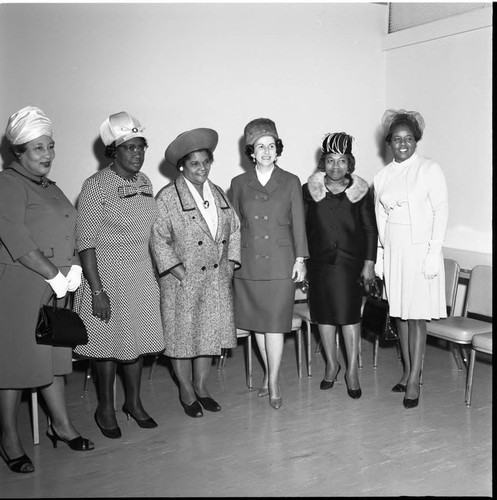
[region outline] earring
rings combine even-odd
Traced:
[[[182,173],[183,169],[183,166],[181,166],[180,168],[179,166],[179,171],[181,171]]]

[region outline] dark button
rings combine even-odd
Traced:
[[[65,214],[65,217],[68,218],[70,216],[67,214]]]
[[[70,261],[72,260],[72,257],[67,257],[67,260]]]
[[[226,240],[222,240],[222,244],[226,244]]]
[[[337,229],[337,226],[336,225],[332,225],[331,227],[333,230]]]
[[[206,270],[206,267],[204,266],[202,266],[201,270],[204,271]]]
[[[214,268],[218,268],[218,264],[214,264],[213,268],[214,266]]]
[[[336,248],[334,249],[338,248],[338,244],[335,243],[333,246],[333,248]]]
[[[202,245],[203,243],[204,242],[200,241],[199,240],[198,245]]]

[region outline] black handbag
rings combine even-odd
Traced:
[[[387,300],[382,298],[382,282],[377,276],[374,281],[370,286],[370,290],[365,303],[362,316],[362,329],[379,336],[384,340],[390,341],[399,339],[396,323],[396,321],[390,318],[389,311],[389,305]]]
[[[77,345],[83,345],[88,343],[88,336],[86,328],[79,315],[70,308],[66,308],[57,307],[56,296],[54,293],[52,297],[53,300],[52,305],[43,305],[40,309],[35,335],[37,344],[50,345],[57,347],[69,347],[73,348]],[[68,300],[68,296],[73,294],[67,293],[65,305],[67,307]],[[70,301],[72,307],[72,297]]]

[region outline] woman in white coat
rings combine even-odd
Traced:
[[[448,221],[448,202],[446,181],[441,168],[437,163],[416,153],[417,143],[422,137],[425,122],[418,112],[401,110],[386,110],[382,120],[386,135],[385,140],[390,146],[393,154],[393,161],[376,174],[374,179],[375,207],[380,244],[383,249],[383,270],[386,293],[390,308],[390,315],[397,318],[404,364],[404,372],[399,382],[393,388],[393,392],[405,392],[404,408],[412,408],[418,405],[420,390],[420,380],[426,343],[427,328],[426,321],[446,317],[446,311],[442,246]]]

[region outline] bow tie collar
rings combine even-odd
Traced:
[[[120,198],[129,198],[138,195],[138,194],[149,197],[153,197],[153,193],[152,186],[148,185],[149,184],[145,184],[140,186],[127,185],[118,187],[118,194]]]

